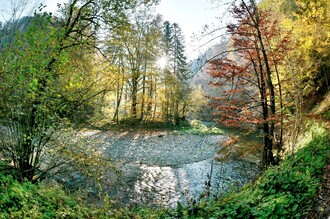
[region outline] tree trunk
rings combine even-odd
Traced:
[[[132,80],[132,94],[131,111],[131,115],[134,120],[138,119],[137,118],[137,105],[138,97],[137,99],[138,87],[138,81],[137,74],[136,70],[134,70]]]
[[[113,118],[114,122],[115,120],[118,125],[119,121],[119,108],[121,103],[123,91],[123,79],[119,78],[118,79],[117,87],[116,100],[116,105],[115,112]]]
[[[146,89],[146,82],[147,66],[147,60],[145,60],[144,67],[144,72],[142,80],[142,94],[141,107],[140,111],[141,109],[140,120],[143,121],[144,119],[145,105]]]
[[[269,120],[268,103],[266,91],[266,87],[264,77],[262,74],[260,78],[261,84],[261,89],[260,87],[261,93],[260,91],[261,97],[262,106],[263,118],[263,141],[264,145],[262,161],[261,164],[262,168],[263,168],[271,164],[274,160],[272,150],[272,142],[271,131],[269,125],[268,118]]]
[[[267,154],[266,165],[270,165],[273,164],[274,159],[272,151],[273,147],[273,140],[275,128],[275,123],[274,118],[276,113],[275,96],[274,87],[272,82],[270,66],[269,65],[268,58],[263,41],[262,35],[260,30],[259,21],[259,16],[257,6],[256,6],[254,1],[251,1],[252,6],[254,11],[253,14],[248,10],[250,14],[251,19],[253,22],[255,26],[257,34],[257,38],[259,43],[263,59],[263,62],[259,62],[265,65],[266,71],[267,83],[267,87],[269,91],[270,97],[270,116],[268,113],[268,108],[267,111],[267,117],[264,117],[265,121],[268,125],[268,121],[270,118],[270,124],[269,128],[266,133],[263,134],[268,136],[267,137],[265,144],[266,154]],[[247,10],[248,8],[243,0],[241,1],[246,5]],[[263,78],[263,73],[261,77]]]

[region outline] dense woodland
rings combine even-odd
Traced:
[[[186,114],[189,100],[189,88],[188,83],[189,73],[184,50],[183,34],[178,24],[162,20],[160,16],[148,11],[155,2],[133,2],[73,1],[60,7],[61,17],[55,17],[44,11],[42,5],[33,15],[17,18],[16,11],[23,10],[22,5],[17,5],[10,20],[1,25],[1,57],[2,61],[1,78],[1,117],[3,125],[8,128],[2,147],[12,159],[16,168],[20,170],[21,178],[33,179],[41,164],[40,157],[43,156],[51,142],[56,131],[69,125],[85,122],[100,122],[112,124],[127,123],[131,125],[151,121],[160,121],[172,124],[179,124]],[[48,172],[44,170],[40,174]]]
[[[211,55],[188,63],[185,53],[184,36],[179,24],[166,21],[153,10],[158,0],[116,0],[112,1],[94,0],[72,0],[58,7],[58,16],[45,12],[42,4],[31,15],[20,16],[25,4],[13,2],[10,16],[0,24],[0,121],[1,129],[0,154],[1,162],[11,164],[0,166],[13,175],[15,180],[36,183],[61,172],[63,166],[74,166],[82,171],[87,167],[96,179],[103,173],[99,166],[112,167],[103,157],[86,147],[86,142],[72,142],[72,130],[82,127],[112,128],[120,126],[141,127],[156,123],[165,126],[178,126],[187,125],[190,118],[211,119],[222,125],[241,128],[247,131],[261,130],[263,141],[261,168],[280,164],[289,150],[294,151],[307,113],[322,113],[329,119],[329,104],[322,107],[315,107],[326,98],[330,85],[330,2],[326,0],[233,0],[226,4],[219,0],[212,1],[216,7],[227,7],[233,19],[224,26],[220,15],[219,26],[207,27],[200,36],[214,35],[213,42],[218,40],[223,46]],[[209,86],[214,88],[212,93],[205,92],[195,79],[198,70],[210,75]],[[181,205],[174,218],[197,215],[195,207],[185,211]],[[205,108],[210,113],[206,117]]]

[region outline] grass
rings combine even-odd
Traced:
[[[214,126],[210,127],[210,128],[203,124],[198,120],[191,120],[188,125],[175,127],[173,133],[176,134],[183,134],[202,135],[206,134],[215,135],[221,135],[225,133],[224,130]]]

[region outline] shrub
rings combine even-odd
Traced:
[[[56,186],[54,187],[46,187],[40,184],[36,185],[29,182],[19,182],[10,175],[4,175],[0,172],[0,219],[10,218],[51,218],[83,218],[89,215],[89,209],[85,206],[80,205],[73,197],[67,194],[60,188]]]

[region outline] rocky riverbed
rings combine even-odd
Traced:
[[[175,207],[177,202],[185,203],[205,196],[208,189],[205,183],[209,181],[211,186],[210,190],[212,195],[218,195],[228,190],[234,186],[240,186],[246,183],[254,177],[259,172],[257,162],[251,162],[251,159],[256,161],[256,156],[249,157],[249,160],[230,157],[226,160],[218,161],[215,158],[219,157],[223,148],[223,143],[231,139],[226,135],[196,135],[175,133],[171,131],[159,130],[131,130],[116,132],[93,131],[89,130],[83,132],[83,135],[93,138],[98,139],[100,149],[104,154],[115,162],[121,173],[117,181],[116,188],[110,191],[111,195],[119,202],[127,204],[138,204],[161,205]],[[231,154],[243,153],[237,147]],[[247,144],[243,144],[245,149]]]
[[[126,132],[118,134],[108,135],[104,140],[105,144],[103,145],[104,153],[117,162],[142,164],[146,165],[169,166],[173,166],[198,162],[213,157],[220,147],[219,143],[229,139],[228,137],[223,135],[198,135],[174,134],[168,131],[139,131],[137,132]]]

